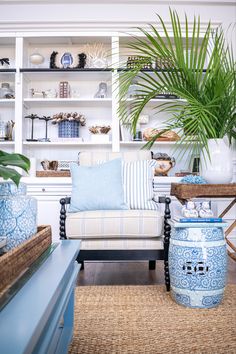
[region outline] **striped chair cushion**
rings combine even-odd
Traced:
[[[152,250],[159,250],[163,249],[163,239],[162,237],[158,237],[157,238],[153,238],[131,239],[108,239],[110,238],[104,239],[85,239],[81,240],[80,249],[81,250]]]
[[[113,238],[117,239],[138,238],[145,238],[156,237],[162,235],[163,223],[163,217],[160,211],[156,210],[106,210],[100,211],[86,211],[68,214],[66,220],[66,229],[67,237],[71,238],[90,239],[109,239]]]
[[[156,164],[156,160],[136,160],[138,161],[126,162],[123,163],[124,167],[124,189],[125,201],[130,208],[130,209],[143,210],[158,210],[159,206],[153,199],[154,195],[153,187],[154,169]]]

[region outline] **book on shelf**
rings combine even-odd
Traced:
[[[193,218],[181,217],[177,217],[173,219],[174,221],[182,223],[222,223],[223,221],[223,219],[218,217],[200,218]]]

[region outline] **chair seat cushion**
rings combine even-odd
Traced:
[[[138,238],[126,239],[84,239],[81,241],[80,250],[136,250],[161,250],[164,248],[163,239],[162,237],[152,238],[154,237],[150,238],[142,238],[136,239]]]
[[[66,233],[68,238],[74,238],[87,239],[96,238],[103,239],[112,238],[116,239],[139,238],[144,238],[157,237],[162,235],[163,225],[163,216],[159,210],[106,210],[100,211],[87,211],[68,214],[66,220]]]

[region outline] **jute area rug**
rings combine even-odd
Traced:
[[[69,350],[69,354],[107,354],[120,353],[125,354],[148,353],[153,354],[178,353],[227,354],[231,353],[236,354],[236,285],[228,285],[221,305],[212,309],[192,309],[176,304],[165,290],[164,286],[156,285],[149,286],[85,286],[76,288],[75,299],[75,319],[74,336]]]

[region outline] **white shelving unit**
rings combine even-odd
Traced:
[[[98,32],[94,30],[90,32],[57,32],[8,32],[0,33],[0,56],[10,58],[10,64],[8,68],[0,66],[0,87],[3,82],[8,82],[15,92],[15,99],[0,99],[0,119],[6,122],[12,119],[15,123],[13,141],[0,141],[0,149],[10,152],[18,152],[37,159],[37,169],[41,169],[40,162],[46,158],[50,160],[77,160],[79,151],[97,149],[98,150],[113,151],[140,149],[145,145],[145,141],[131,141],[130,137],[120,141],[120,126],[117,112],[119,99],[118,95],[119,89],[119,69],[130,54],[125,51],[126,44],[130,41],[130,37],[120,32]],[[28,194],[35,196],[38,201],[38,224],[52,224],[54,240],[58,240],[58,231],[59,199],[71,193],[71,178],[41,178],[25,177],[21,180],[27,183],[28,189]],[[80,136],[84,141],[58,141],[57,126],[48,122],[48,136],[52,142],[44,142],[40,141],[32,142],[26,140],[31,135],[31,120],[23,117],[32,113],[41,116],[51,116],[56,113],[76,111],[84,114],[86,118],[86,127],[80,127]],[[58,51],[56,64],[60,66],[60,59],[64,52],[72,53],[76,65],[76,59],[78,54],[86,51],[87,45],[91,46],[96,43],[102,43],[108,55],[108,66],[106,70],[92,69],[49,69],[50,56],[53,51]],[[72,95],[68,98],[35,98],[31,96],[31,88],[39,90],[58,90],[59,81],[68,81],[71,87]],[[162,194],[169,194],[170,184],[180,179],[172,176],[184,166],[186,162],[177,159],[176,167],[172,169],[170,177],[155,177],[156,189]],[[88,128],[93,125],[111,125],[110,141],[105,143],[95,143],[91,141],[91,137]],[[155,127],[157,122],[162,122],[169,117],[152,113],[155,106],[164,103],[166,99],[152,99],[142,112],[149,115],[149,123],[144,126]],[[174,142],[160,142],[154,144],[152,150],[156,152],[166,152],[174,155]],[[45,122],[41,120],[34,120],[34,138],[43,138],[45,134]],[[105,81],[108,86],[108,98],[100,99],[94,98],[99,83]],[[46,59],[40,67],[33,67],[29,60],[31,54],[37,51]],[[127,106],[132,102],[132,98],[127,98]]]
[[[95,149],[114,151],[138,149],[145,145],[145,141],[133,141],[130,135],[126,133],[126,137],[122,136],[118,114],[119,96],[119,72],[125,65],[128,56],[136,53],[127,52],[126,45],[133,38],[120,32],[98,32],[94,31],[88,32],[35,32],[4,33],[0,34],[0,48],[5,57],[10,57],[10,65],[8,69],[0,67],[0,82],[8,82],[15,88],[15,99],[0,99],[0,118],[5,121],[12,119],[15,121],[14,136],[14,142],[0,142],[5,149],[22,153],[30,157],[36,157],[38,161],[37,168],[41,167],[39,162],[46,158],[50,160],[61,159],[76,160],[80,150]],[[60,112],[77,112],[83,114],[86,118],[86,127],[79,126],[79,136],[83,139],[79,141],[58,141],[58,126],[48,122],[48,138],[52,141],[48,142],[41,141],[45,136],[45,121],[34,119],[34,138],[40,141],[27,141],[31,136],[31,120],[24,117],[33,114],[40,116],[51,116]],[[103,68],[91,68],[87,57],[87,64],[83,70],[76,67],[79,63],[78,54],[95,50],[102,44],[106,57],[107,65]],[[149,115],[149,122],[141,127],[155,127],[162,124],[168,117],[167,115],[154,113],[154,108],[166,102],[168,99],[161,98],[151,100],[142,113]],[[113,128],[109,133],[109,142],[104,143],[92,142],[89,127],[95,125],[109,125]],[[172,153],[174,142],[160,142],[153,144],[153,151]],[[72,53],[74,68],[62,69],[60,61],[62,56],[65,52]],[[68,81],[71,91],[69,98],[59,98],[58,93],[60,81]],[[100,82],[107,82],[108,92],[106,98],[94,98]],[[36,67],[30,61],[30,56],[36,52],[40,53],[44,58],[44,62]],[[31,89],[41,92],[51,90],[50,93],[57,93],[57,97],[33,97]],[[57,52],[55,63],[60,69],[50,69],[50,57],[53,51]],[[127,105],[132,104],[132,98],[127,98]]]

